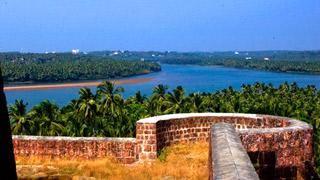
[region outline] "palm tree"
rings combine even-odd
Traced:
[[[143,104],[144,100],[145,102],[146,96],[141,94],[141,91],[137,91],[137,92],[134,97],[135,97],[135,102],[139,104]]]
[[[61,135],[64,127],[60,118],[60,112],[59,107],[55,104],[47,100],[43,101],[38,105],[32,108],[32,109],[28,115],[30,116],[30,119],[32,119],[34,126],[30,129],[32,133],[36,133],[39,135],[48,135],[52,136],[57,135]]]
[[[76,122],[75,123],[77,127],[77,133],[81,136],[90,136],[95,133],[92,132],[96,129],[94,127],[96,123],[96,119],[98,112],[98,105],[96,99],[96,95],[93,94],[89,88],[81,88],[79,91],[79,95],[80,95],[79,99],[75,102],[75,108],[76,110],[74,115],[73,113],[73,118]]]
[[[91,90],[88,88],[81,88],[79,91],[80,98],[79,99],[76,103],[78,116],[79,117],[88,121],[92,120],[93,121],[97,112],[96,96],[92,94]]]
[[[15,100],[15,103],[11,106],[9,108],[9,115],[11,120],[11,124],[12,132],[15,134],[29,134],[30,126],[32,126],[32,120],[31,122],[27,116],[26,109],[27,103],[24,103],[23,100],[19,99],[20,100]]]
[[[202,96],[198,93],[194,93],[190,94],[187,100],[187,105],[190,113],[191,112],[201,112],[201,108],[203,101],[203,100]]]
[[[160,84],[153,88],[153,94],[147,102],[147,105],[146,105],[149,112],[151,116],[158,115],[163,114],[163,113],[165,110],[164,104],[163,103],[165,99],[166,92],[168,88],[168,86],[161,84]]]
[[[125,108],[125,103],[122,97],[121,93],[124,91],[122,87],[119,87],[115,88],[114,84],[108,81],[104,81],[101,85],[98,86],[97,95],[98,93],[99,105],[99,111],[102,115],[103,118],[105,122],[106,128],[105,126],[106,131],[109,136],[120,136],[125,134],[125,125],[127,124],[128,118],[128,114],[126,109]],[[144,99],[144,97],[138,91],[135,98],[130,98],[130,101],[134,100],[140,103],[143,103]],[[129,101],[126,103],[130,103]]]
[[[123,101],[121,93],[124,91],[123,88],[119,87],[115,88],[113,83],[112,83],[108,81],[104,81],[103,83],[98,86],[97,94],[101,105],[99,109],[100,112],[104,114],[110,113],[113,114],[115,113],[117,109],[117,105],[121,103]]]
[[[168,86],[161,84],[157,85],[157,86],[153,88],[153,95],[157,97],[156,98],[160,99],[164,99],[165,97],[166,92],[168,88]]]
[[[218,104],[217,101],[215,99],[215,95],[213,94],[209,94],[205,96],[202,99],[202,112],[216,112],[218,107],[217,108]]]
[[[140,90],[136,92],[135,95],[136,96],[129,97],[127,101],[126,100],[126,104],[134,103],[137,104],[143,104],[146,99],[147,99],[146,96],[147,95],[142,95]]]
[[[164,102],[164,104],[166,107],[165,113],[181,113],[185,111],[185,108],[184,110],[186,100],[184,96],[184,90],[182,86],[177,86],[177,88],[173,90],[173,93],[170,92],[168,93]]]

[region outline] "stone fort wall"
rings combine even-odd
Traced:
[[[250,114],[228,113],[190,113],[188,114],[176,114],[159,116],[138,120],[136,126],[136,138],[82,138],[54,137],[14,136],[13,141],[16,155],[40,155],[56,157],[66,157],[71,158],[82,157],[88,159],[100,158],[106,156],[113,156],[125,163],[130,163],[141,160],[153,160],[157,158],[157,152],[167,146],[178,143],[202,141],[209,141],[211,126],[221,122],[232,124],[235,128],[241,140],[243,147],[245,148],[253,162],[259,158],[258,153],[271,153],[275,156],[273,164],[277,168],[295,167],[303,171],[306,162],[313,163],[313,131],[311,126],[304,122],[288,118],[275,116]]]
[[[109,156],[114,157],[124,164],[128,164],[132,163],[136,161],[135,146],[136,148],[135,138],[106,138],[84,137],[57,137],[35,136],[13,136],[14,152],[16,156],[31,156],[31,155],[50,158],[84,159],[95,159],[104,158]]]

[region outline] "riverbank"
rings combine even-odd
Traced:
[[[54,89],[73,88],[89,87],[98,86],[103,81],[90,81],[90,82],[70,83],[52,84],[32,85],[12,86],[4,87],[4,91],[11,91],[30,90],[39,90]],[[135,79],[124,79],[114,80],[110,80],[111,82],[117,85],[128,84],[132,84],[145,83],[150,81],[154,78],[137,78]]]

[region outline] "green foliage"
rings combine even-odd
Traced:
[[[167,147],[163,148],[157,152],[157,156],[158,158],[161,162],[165,162],[167,159],[167,157],[169,153],[167,148],[165,148]]]
[[[314,146],[316,167],[319,174],[320,172],[320,93],[314,86],[300,87],[295,83],[291,84],[285,83],[276,88],[271,85],[258,82],[252,85],[243,85],[240,91],[235,90],[231,87],[218,91],[210,93],[193,93],[189,95],[185,95],[184,87],[178,86],[171,92],[167,92],[168,87],[163,85],[159,85],[154,88],[153,93],[150,97],[146,97],[139,92],[134,96],[124,100],[122,96],[123,89],[115,86],[109,82],[103,82],[97,89],[96,93],[91,92],[90,89],[81,88],[79,92],[79,98],[71,101],[68,105],[60,109],[49,101],[45,101],[34,107],[28,112],[26,112],[26,105],[23,101],[18,100],[9,108],[12,127],[12,131],[16,134],[30,135],[69,136],[90,136],[113,137],[134,137],[135,133],[135,125],[136,121],[142,118],[158,115],[173,113],[206,112],[225,112],[252,113],[276,115],[295,118],[306,122],[312,125],[314,129]]]
[[[237,52],[240,54],[234,54],[234,52],[227,52],[205,53],[170,53],[162,56],[159,60],[161,63],[174,64],[184,64],[207,65],[212,65],[239,68],[253,69],[270,71],[285,72],[298,72],[307,73],[320,74],[320,51],[254,51],[252,52]],[[269,60],[265,60],[266,57]]]
[[[236,53],[234,51],[216,52],[158,52],[154,51],[144,52],[136,52],[126,51],[113,56],[114,59],[139,60],[143,58],[149,61],[159,62],[167,64],[182,64],[205,65],[214,65],[238,68],[243,68],[283,72],[298,72],[320,74],[320,51],[240,51]],[[89,54],[99,57],[105,57],[103,56],[113,53],[109,51],[102,51],[98,52],[92,52]],[[270,60],[263,60],[267,58]]]
[[[21,82],[47,82],[68,81],[83,80],[104,79],[124,77],[140,74],[144,74],[150,72],[159,71],[162,69],[158,64],[154,63],[138,61],[131,61],[113,60],[109,58],[86,55],[81,54],[75,55],[69,53],[43,54],[39,54],[29,53],[25,54],[19,53],[0,53],[0,61],[4,80],[6,83]]]

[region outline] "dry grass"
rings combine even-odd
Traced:
[[[69,179],[75,176],[95,177],[97,179],[109,179],[113,180],[124,179],[142,179],[140,180],[149,179],[207,179],[208,175],[207,165],[208,157],[208,144],[203,142],[202,143],[188,144],[183,144],[175,145],[166,149],[163,155],[167,156],[161,156],[162,162],[158,159],[151,164],[145,163],[129,165],[125,166],[117,162],[112,158],[108,158],[101,160],[90,161],[62,160],[52,160],[44,158],[31,157],[27,158],[17,157],[18,176],[21,178],[50,177],[55,177],[58,179]]]

